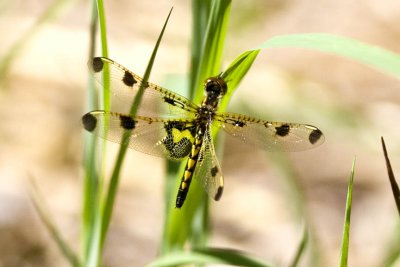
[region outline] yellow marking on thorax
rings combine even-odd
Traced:
[[[173,128],[172,131],[173,141],[174,143],[178,143],[180,141],[184,138],[186,137],[189,141],[193,142],[194,141],[194,137],[192,135],[189,130],[187,130],[181,131],[175,128]]]

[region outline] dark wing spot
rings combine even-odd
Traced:
[[[215,177],[217,175],[218,171],[218,167],[216,166],[215,166],[211,168],[210,172],[212,177]]]
[[[92,132],[96,127],[97,121],[96,117],[91,114],[92,113],[86,113],[82,118],[82,122],[85,129],[86,130],[90,132]]]
[[[101,58],[99,57],[94,57],[92,63],[92,67],[94,72],[99,72],[103,70],[104,63],[103,62]]]
[[[221,186],[219,186],[215,195],[214,198],[215,201],[219,201],[222,195],[223,191],[223,187]]]
[[[171,98],[167,97],[163,97],[164,102],[165,102],[173,106],[178,106],[183,109],[185,108],[185,104],[176,99]]]
[[[166,97],[163,98],[164,102],[165,102],[171,105],[175,106],[175,101],[173,99]]]
[[[131,130],[135,128],[135,122],[131,117],[123,115],[120,115],[121,125],[124,129],[129,130]]]
[[[309,140],[311,144],[315,144],[320,138],[322,136],[322,132],[318,129],[316,129],[312,131],[309,136]]]
[[[244,127],[245,126],[245,122],[243,121],[236,121],[235,126],[240,127]]]
[[[288,124],[284,124],[278,127],[276,127],[275,126],[276,134],[282,137],[286,136],[288,135],[290,130],[290,126]]]
[[[127,71],[126,70],[122,81],[124,82],[124,84],[130,87],[131,87],[136,83],[138,82],[136,81],[131,73]]]

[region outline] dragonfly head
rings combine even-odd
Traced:
[[[206,80],[204,85],[205,89],[205,92],[206,96],[207,96],[214,99],[219,99],[223,97],[226,94],[227,90],[227,86],[225,82],[222,78],[218,77],[211,77]]]

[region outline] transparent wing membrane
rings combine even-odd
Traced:
[[[200,183],[211,198],[215,200],[219,200],[222,195],[224,184],[223,176],[221,167],[216,156],[211,134],[210,126],[208,124],[203,139],[203,144],[200,151],[196,168],[194,174],[194,178]]]
[[[174,119],[159,119],[139,116],[133,117],[119,113],[103,111],[92,111],[83,116],[83,123],[85,128],[96,135],[116,143],[122,143],[122,137],[125,130],[131,130],[130,135],[127,141],[129,147],[138,151],[155,156],[166,157],[170,159],[177,160],[185,157],[189,154],[194,138],[194,126],[192,120]],[[104,125],[108,122],[107,132],[104,132]]]
[[[159,86],[148,82],[138,111],[138,115],[153,117],[163,117],[167,118],[174,117],[187,118],[193,117],[196,112],[198,107],[194,103],[183,97]],[[118,98],[117,104],[121,104],[122,108],[118,111],[124,113],[128,112],[142,82],[142,78],[138,76],[126,68],[110,59],[101,57],[96,57],[88,63],[89,67],[98,83],[103,86],[103,80],[102,76],[105,68],[108,67],[110,74],[110,92]]]
[[[324,137],[321,131],[317,128],[311,125],[294,123],[278,122],[273,122],[257,119],[240,114],[228,113],[224,113],[215,115],[215,124],[223,129],[228,133],[246,143],[251,144],[263,149],[270,151],[300,151],[310,149],[318,146],[323,143]]]

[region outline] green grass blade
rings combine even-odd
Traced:
[[[394,198],[397,208],[399,214],[400,216],[400,190],[395,178],[391,165],[386,148],[386,146],[383,137],[381,137],[382,146],[386,163],[388,175]]]
[[[99,243],[95,241],[98,240],[99,231],[95,231],[96,227],[99,223],[99,204],[100,192],[99,175],[96,164],[97,160],[97,154],[96,137],[89,133],[85,133],[84,152],[84,167],[85,171],[83,183],[83,195],[82,218],[81,241],[82,239],[82,262],[83,266],[98,266],[97,261],[92,262],[94,259],[98,259]],[[90,40],[89,59],[93,58],[95,51],[95,40],[98,22],[96,2],[92,1],[92,12],[90,28]],[[97,104],[97,95],[93,77],[89,75],[88,82],[86,110],[91,110],[98,109]],[[91,258],[92,263],[89,263],[89,258]]]
[[[299,263],[302,256],[304,255],[305,249],[308,243],[308,232],[306,228],[305,228],[303,232],[303,236],[298,246],[295,256],[289,266],[291,267],[295,267],[298,266]]]
[[[225,110],[231,97],[233,93],[252,65],[258,54],[259,54],[260,50],[251,50],[243,53],[236,58],[220,76],[226,81],[228,87],[228,91],[226,95],[221,102],[220,107],[221,105],[221,110]]]
[[[119,182],[120,173],[125,154],[128,147],[128,142],[123,141],[130,137],[131,131],[125,131],[123,137],[120,148],[118,153],[116,162],[114,166],[111,178],[106,197],[105,198],[102,209],[101,242],[101,247],[103,247],[104,242],[111,218],[118,186]],[[172,11],[171,9],[166,20],[158,39],[152,54],[145,72],[143,77],[143,81],[133,102],[130,110],[130,114],[134,117],[140,102],[154,63],[155,57],[162,39],[164,32]]]
[[[44,224],[50,234],[52,238],[56,243],[60,251],[70,264],[71,266],[76,267],[80,267],[81,265],[77,256],[69,246],[64,240],[60,232],[55,225],[44,204],[43,198],[38,189],[34,183],[33,179],[31,179],[30,193],[29,195],[34,206],[40,218]]]
[[[99,266],[101,259],[101,198],[105,174],[105,160],[107,142],[103,139],[101,146],[97,146],[96,137],[86,134],[85,153],[85,169],[83,197],[84,200],[82,214],[83,223],[82,232],[82,239],[83,261],[84,266],[96,267]],[[90,39],[89,60],[93,59],[95,52],[95,38],[98,24],[100,29],[100,36],[102,55],[108,56],[107,32],[104,6],[102,0],[92,0],[92,16],[90,28]],[[98,107],[98,96],[94,84],[93,77],[89,74],[88,91],[88,110],[99,109],[109,110],[110,106],[110,78],[108,66],[105,66],[103,73],[103,87],[100,96],[100,107]],[[107,122],[103,130],[107,133]],[[101,155],[99,163],[97,155]]]
[[[195,78],[192,84],[194,85],[194,101],[200,101],[203,96],[203,81],[209,77],[218,75],[220,73],[222,65],[222,57],[226,36],[226,31],[230,13],[231,1],[229,0],[221,0],[219,1],[212,1],[211,9],[206,31],[201,43],[202,45],[198,70],[194,77]]]
[[[180,251],[173,252],[164,256],[160,257],[154,261],[145,266],[148,267],[166,267],[187,264],[221,264],[233,266],[263,267],[267,267],[271,266],[252,256],[248,256],[241,251],[228,249],[212,248],[205,249],[200,249],[186,252]]]
[[[108,57],[108,45],[107,38],[106,17],[104,7],[103,0],[95,0],[97,5],[98,14],[100,31],[100,38],[101,42],[102,56],[107,57]],[[110,95],[110,75],[108,66],[107,67],[107,64],[103,70],[103,86],[102,105],[101,109],[108,110],[110,110],[110,102],[111,104]],[[106,131],[106,129],[103,130]]]
[[[380,47],[358,41],[350,38],[327,34],[321,34],[314,33],[310,34],[305,34],[285,35],[273,37],[262,44],[256,49],[264,48],[289,47],[308,48],[331,53],[349,58],[368,65],[385,73],[400,78],[400,55],[384,49]]]
[[[344,223],[343,232],[340,260],[340,267],[346,267],[348,263],[349,238],[350,230],[350,222],[351,212],[352,202],[353,184],[355,165],[355,158],[354,158],[351,171],[347,193],[346,206]]]
[[[196,76],[199,71],[202,52],[202,45],[203,41],[207,28],[207,21],[210,16],[212,1],[210,0],[192,0],[192,12],[193,16],[192,27],[192,33],[191,56],[191,68],[189,80],[189,87],[191,90],[191,95],[188,96],[192,99],[194,90],[197,86],[196,81]]]

